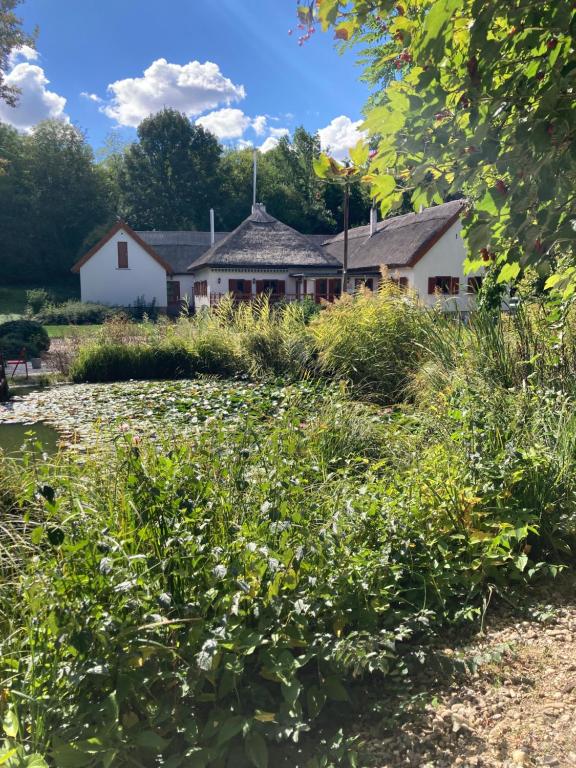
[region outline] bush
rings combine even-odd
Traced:
[[[123,311],[120,309],[93,303],[86,303],[79,301],[69,301],[58,305],[52,305],[44,307],[41,311],[37,313],[34,319],[38,322],[47,325],[73,325],[100,324]]]
[[[25,348],[27,353],[28,358],[37,357],[43,352],[47,351],[50,346],[50,339],[45,329],[37,322],[30,320],[15,320],[4,323],[0,325],[0,351],[4,356],[15,358],[20,354],[22,349]]]
[[[414,296],[398,288],[390,281],[384,280],[378,293],[362,290],[353,296],[347,295],[327,306],[323,312],[310,323],[310,330],[314,339],[320,372],[347,380],[352,384],[356,395],[381,403],[396,403],[406,398],[411,377],[418,366],[421,355],[419,344],[422,335],[421,316],[426,312]]]
[[[41,311],[44,307],[52,301],[52,296],[48,291],[42,288],[30,289],[26,291],[26,296],[27,306],[31,314],[36,314]]]
[[[70,375],[73,381],[94,383],[99,382],[125,381],[132,379],[146,380],[192,378],[196,373],[198,368],[197,357],[184,342],[175,339],[154,345],[122,344],[108,343],[88,346],[81,349],[70,370]]]

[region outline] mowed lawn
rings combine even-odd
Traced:
[[[75,337],[87,337],[96,334],[98,330],[102,329],[102,325],[93,324],[95,325],[48,325],[44,326],[50,338],[53,339]]]

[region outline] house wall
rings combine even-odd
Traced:
[[[159,264],[134,240],[124,230],[120,230],[95,253],[80,269],[81,299],[85,302],[94,302],[117,306],[128,306],[135,303],[138,297],[143,296],[148,304],[155,299],[158,308],[167,308],[167,277],[165,269]],[[120,240],[128,243],[128,269],[119,269],[117,244]]]
[[[187,299],[190,305],[192,306],[194,302],[193,287],[194,279],[191,274],[176,274],[169,279],[180,283],[180,294],[181,300]]]
[[[466,247],[461,234],[462,225],[459,219],[422,258],[411,268],[390,268],[389,273],[390,277],[396,279],[403,277],[408,278],[408,285],[427,306],[435,306],[439,300],[447,311],[467,311],[473,308],[475,301],[475,296],[468,293],[468,278],[482,273],[476,272],[469,275],[464,275],[463,264],[467,256]],[[459,279],[459,294],[442,296],[428,293],[428,278],[437,276],[448,276]]]
[[[464,275],[463,264],[467,255],[466,248],[461,232],[462,228],[461,221],[457,220],[452,226],[440,239],[420,260],[412,269],[412,286],[422,300],[429,306],[434,306],[440,299],[447,310],[455,310],[466,311],[472,308],[475,298],[467,293],[468,278],[472,275]],[[447,276],[459,278],[459,295],[440,297],[428,294],[428,277]]]
[[[268,280],[285,280],[285,294],[290,295],[296,295],[296,278],[289,276],[300,270],[248,270],[235,270],[215,269],[207,267],[193,272],[192,283],[206,280],[208,284],[208,296],[194,296],[195,309],[199,309],[210,306],[210,298],[228,293],[229,279]],[[312,277],[308,277],[306,281],[307,285],[306,293],[314,294],[314,282]],[[253,282],[252,293],[256,295],[256,286]],[[336,276],[336,269],[333,274]]]

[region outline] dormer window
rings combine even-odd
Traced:
[[[128,269],[128,243],[125,241],[117,241],[118,269]]]

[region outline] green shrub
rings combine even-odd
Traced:
[[[35,289],[30,289],[26,291],[26,299],[27,307],[31,314],[36,314],[42,310],[47,305],[52,302],[52,296],[45,288],[37,288]]]
[[[69,301],[64,303],[56,305],[45,306],[35,317],[37,321],[45,325],[74,325],[99,324],[112,317],[122,312],[120,309],[98,304],[78,301]]]
[[[70,375],[73,381],[90,383],[120,381],[135,379],[145,380],[191,378],[196,374],[198,367],[196,354],[187,345],[176,339],[153,345],[141,344],[121,344],[107,343],[87,346],[82,348],[71,366]]]
[[[206,329],[194,336],[189,344],[196,358],[198,373],[209,374],[226,377],[246,373],[246,367],[237,346],[237,339],[229,332]]]
[[[326,375],[338,377],[350,381],[357,395],[381,403],[395,403],[406,398],[412,374],[416,371],[420,360],[421,316],[425,311],[413,296],[385,280],[377,294],[366,290],[353,295],[345,295],[339,300],[327,306],[309,325],[315,343],[320,371]]]
[[[30,320],[13,320],[0,325],[0,351],[4,356],[15,358],[19,355],[22,349],[25,347],[28,358],[35,357],[48,350],[50,346],[50,339],[45,329],[37,322]]]

